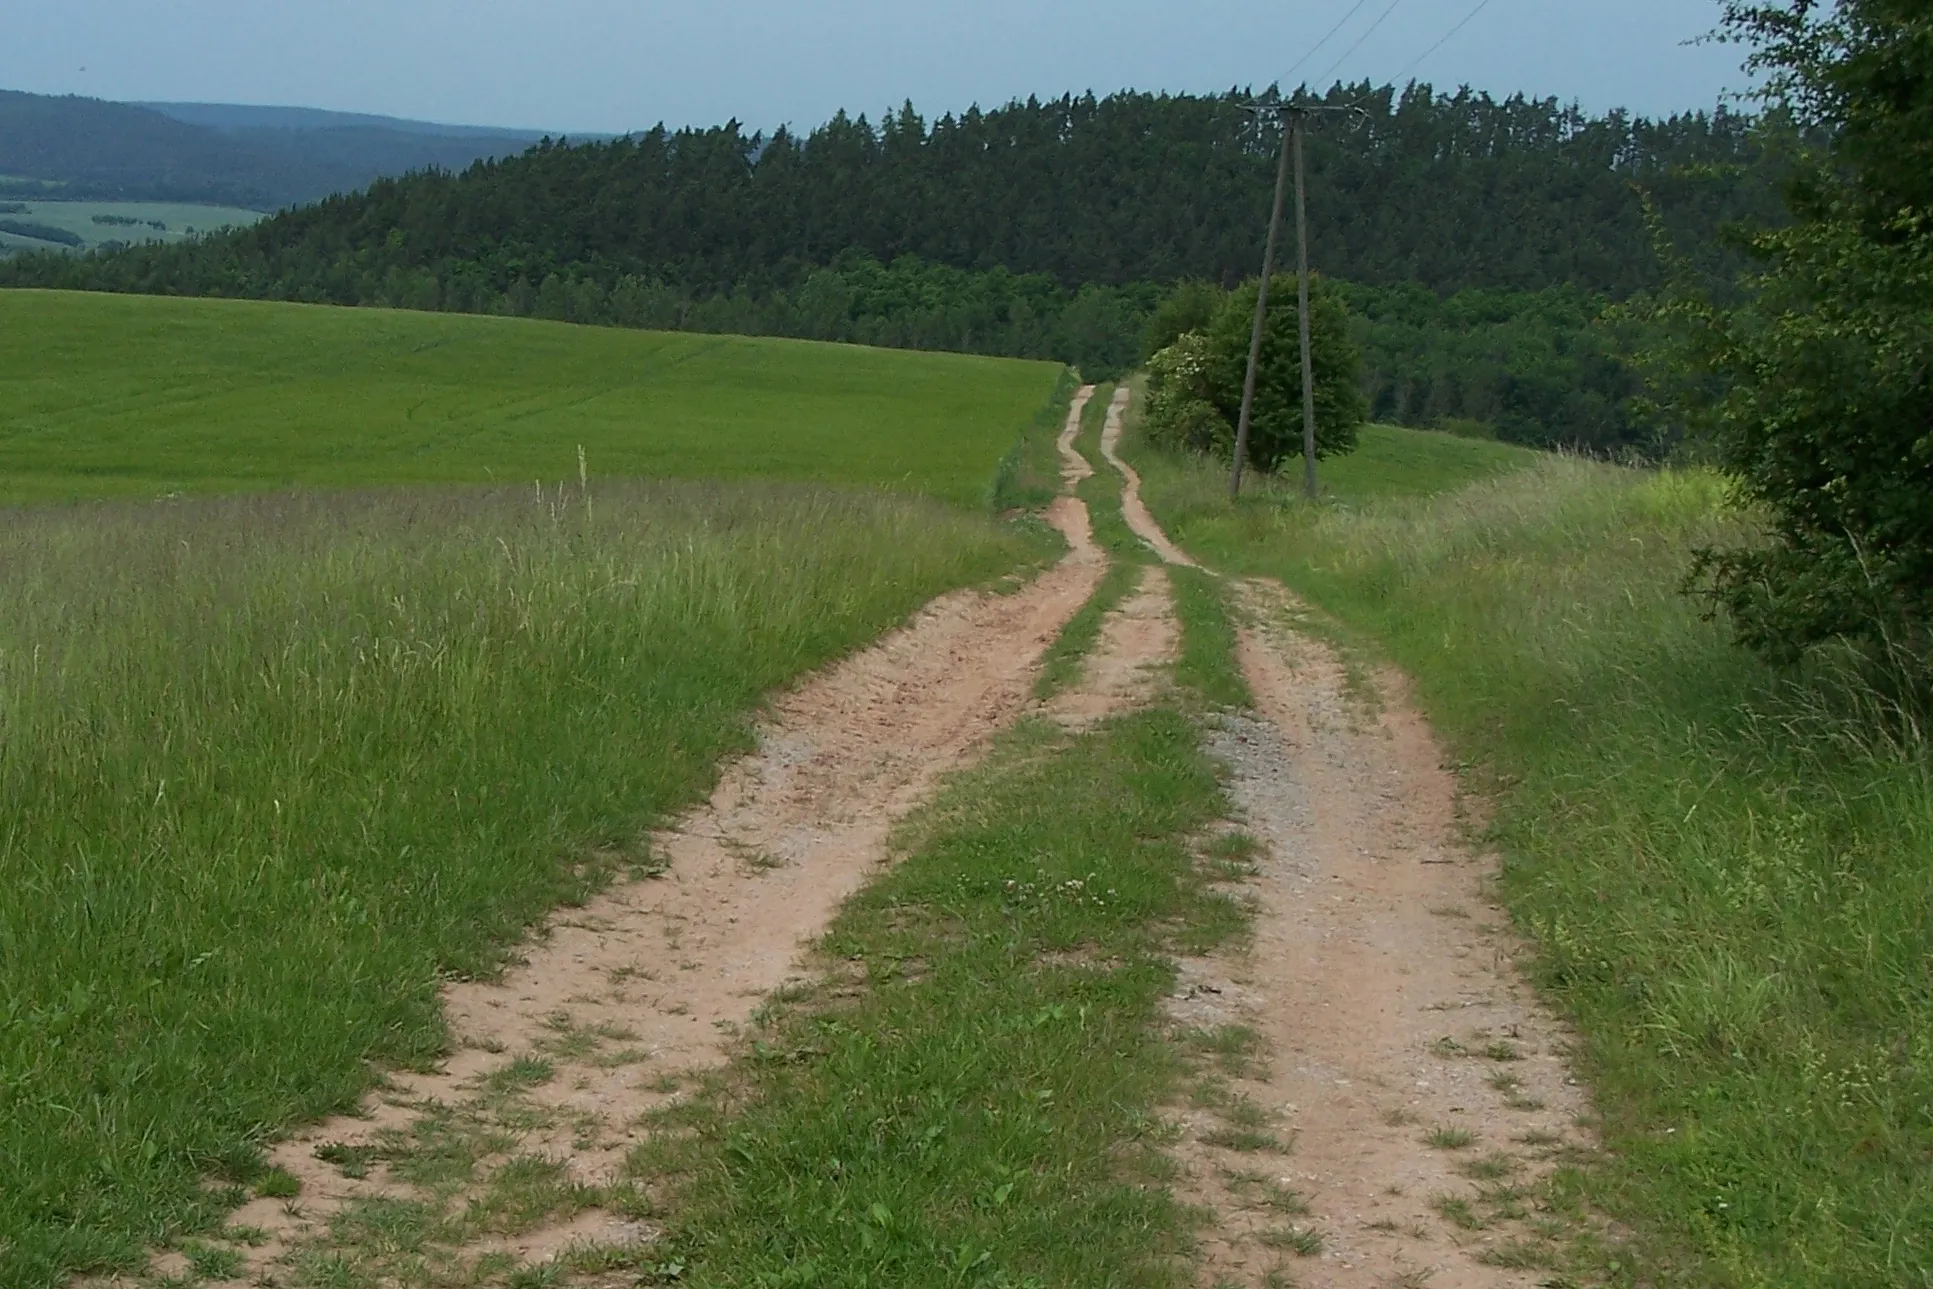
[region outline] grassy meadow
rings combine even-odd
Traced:
[[[1325,468],[1344,504],[1302,505],[1288,488],[1262,487],[1230,511],[1220,468],[1139,452],[1151,505],[1178,541],[1218,568],[1280,577],[1339,622],[1346,638],[1401,665],[1474,784],[1495,800],[1489,835],[1505,859],[1501,896],[1535,945],[1542,984],[1579,1025],[1583,1071],[1594,1084],[1607,1156],[1588,1176],[1591,1198],[1630,1235],[1628,1245],[1585,1271],[1619,1285],[1903,1286],[1933,1283],[1933,751],[1867,685],[1823,660],[1803,673],[1776,673],[1736,646],[1678,590],[1694,547],[1750,533],[1718,476],[1696,471],[1637,472],[1571,459],[1498,456],[1497,445],[1371,429],[1362,456]],[[1432,461],[1462,457],[1431,486]]]
[[[539,321],[246,302],[7,290],[0,293],[0,501],[371,484],[471,482],[526,485],[577,478],[580,446],[593,477],[777,478],[918,493],[969,506],[984,505],[995,467],[1055,388],[1061,369],[1052,364],[725,336],[636,332]]]

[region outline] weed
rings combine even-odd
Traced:
[[[1475,1140],[1475,1133],[1461,1127],[1451,1126],[1439,1126],[1431,1130],[1425,1137],[1425,1143],[1432,1148],[1442,1150],[1459,1150],[1471,1146]]]
[[[1466,1176],[1478,1181],[1497,1181],[1509,1177],[1520,1169],[1519,1163],[1506,1155],[1492,1154],[1478,1159],[1467,1160],[1458,1165],[1458,1171]]]
[[[281,1168],[272,1168],[263,1173],[255,1182],[254,1189],[257,1196],[263,1198],[291,1199],[301,1193],[301,1182],[291,1173]]]
[[[1478,1261],[1491,1266],[1514,1269],[1554,1269],[1560,1265],[1557,1249],[1546,1242],[1513,1239],[1499,1242],[1486,1248],[1478,1256]]]
[[[1254,1129],[1229,1126],[1220,1126],[1201,1133],[1198,1138],[1203,1144],[1213,1148],[1245,1153],[1264,1151],[1286,1151],[1287,1147],[1277,1138],[1271,1134]]]
[[[208,1245],[195,1245],[186,1250],[190,1268],[195,1276],[207,1279],[222,1280],[235,1278],[240,1274],[245,1264],[244,1256],[237,1250]]]
[[[360,1180],[367,1176],[370,1164],[380,1157],[380,1152],[374,1147],[366,1145],[349,1145],[337,1142],[323,1143],[314,1148],[313,1154],[319,1161],[333,1165],[347,1178]]]
[[[550,1060],[533,1056],[517,1057],[511,1062],[483,1076],[481,1086],[486,1093],[500,1095],[523,1091],[549,1082],[554,1076],[554,1065]]]
[[[1445,1194],[1432,1199],[1431,1206],[1440,1215],[1453,1224],[1465,1230],[1482,1230],[1489,1224],[1478,1213],[1472,1202],[1466,1197]]]
[[[1320,1254],[1324,1246],[1324,1240],[1320,1232],[1308,1227],[1290,1226],[1265,1231],[1257,1238],[1265,1247],[1293,1252],[1300,1256],[1311,1257]]]

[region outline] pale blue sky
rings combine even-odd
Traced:
[[[184,0],[67,0],[17,4],[0,24],[0,88],[134,100],[191,100],[300,105],[465,123],[619,132],[655,123],[708,124],[735,117],[754,126],[815,124],[840,107],[872,114],[909,96],[927,115],[1029,95],[1123,88],[1204,92],[1279,78],[1346,13],[1356,14],[1293,78],[1423,78],[1434,83],[1575,99],[1593,111],[1621,105],[1649,114],[1706,106],[1743,84],[1737,47],[1684,45],[1716,24],[1717,0],[1492,0],[1434,54],[1416,59],[1478,5],[1472,0],[1317,0],[978,0],[941,4],[880,0],[812,4],[769,0],[668,4],[642,0]]]

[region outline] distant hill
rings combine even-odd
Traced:
[[[454,126],[307,109],[208,104],[127,104],[74,96],[55,97],[0,90],[0,192],[75,198],[193,202],[272,210],[362,189],[378,178],[430,168],[462,170],[479,160],[515,155],[543,137],[537,132]]]
[[[554,136],[562,132],[437,123],[363,113],[339,112],[305,107],[211,103],[137,102],[129,105],[148,109],[184,123],[234,133],[261,131],[322,131],[347,129],[380,130],[409,135],[461,139],[481,139],[527,146],[548,134]]]

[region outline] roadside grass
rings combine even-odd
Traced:
[[[1061,490],[1058,438],[1065,425],[1072,400],[1081,383],[1072,369],[1063,368],[1046,402],[1023,427],[995,469],[988,499],[989,508],[1000,513],[1044,508]]]
[[[140,1268],[149,1250],[215,1230],[245,1187],[287,1188],[264,1171],[258,1146],[292,1124],[353,1107],[378,1066],[429,1064],[443,1047],[438,981],[492,972],[521,932],[556,904],[580,899],[614,872],[651,865],[640,841],[651,824],[707,792],[721,756],[750,747],[752,715],[771,688],[872,638],[940,591],[998,577],[1047,554],[1032,537],[937,502],[795,487],[606,484],[593,491],[425,489],[14,509],[0,515],[0,1150],[0,1283],[30,1289],[78,1271]]]
[[[1933,1068],[1933,758],[1921,737],[1846,669],[1820,659],[1802,673],[1775,673],[1738,648],[1677,589],[1696,546],[1751,537],[1720,479],[1698,471],[1643,473],[1553,457],[1501,474],[1491,446],[1444,437],[1431,448],[1472,454],[1438,489],[1420,485],[1421,456],[1390,470],[1384,498],[1367,457],[1345,503],[1306,506],[1263,488],[1233,512],[1215,496],[1219,469],[1141,452],[1149,502],[1179,542],[1219,569],[1278,577],[1408,670],[1435,725],[1496,809],[1488,834],[1505,859],[1501,895],[1538,950],[1536,970],[1546,994],[1575,1018],[1607,1152],[1560,1183],[1627,1231],[1582,1268],[1613,1283],[1742,1286],[1933,1284]],[[1498,1253],[1528,1267],[1554,1256],[1542,1246]],[[1341,491],[1342,462],[1326,471]]]
[[[764,478],[891,489],[983,507],[989,476],[1065,375],[1055,364],[753,338],[638,332],[531,320],[252,302],[11,290],[0,293],[0,500],[44,500],[321,486],[467,482],[526,486],[577,478],[581,446],[593,475],[721,480]]]
[[[1224,810],[1219,783],[1190,718],[1160,706],[1073,735],[1034,719],[1008,733],[984,765],[962,776],[900,834],[908,857],[847,904],[823,943],[828,980],[810,994],[767,1008],[743,1055],[709,1093],[667,1109],[631,1165],[637,1185],[669,1195],[670,1228],[654,1254],[687,1285],[1176,1286],[1193,1283],[1186,1255],[1198,1217],[1169,1194],[1168,1130],[1159,1113],[1190,1077],[1186,1054],[1164,1036],[1160,1004],[1174,982],[1170,953],[1197,952],[1239,930],[1244,913],[1197,873],[1189,841]]]

